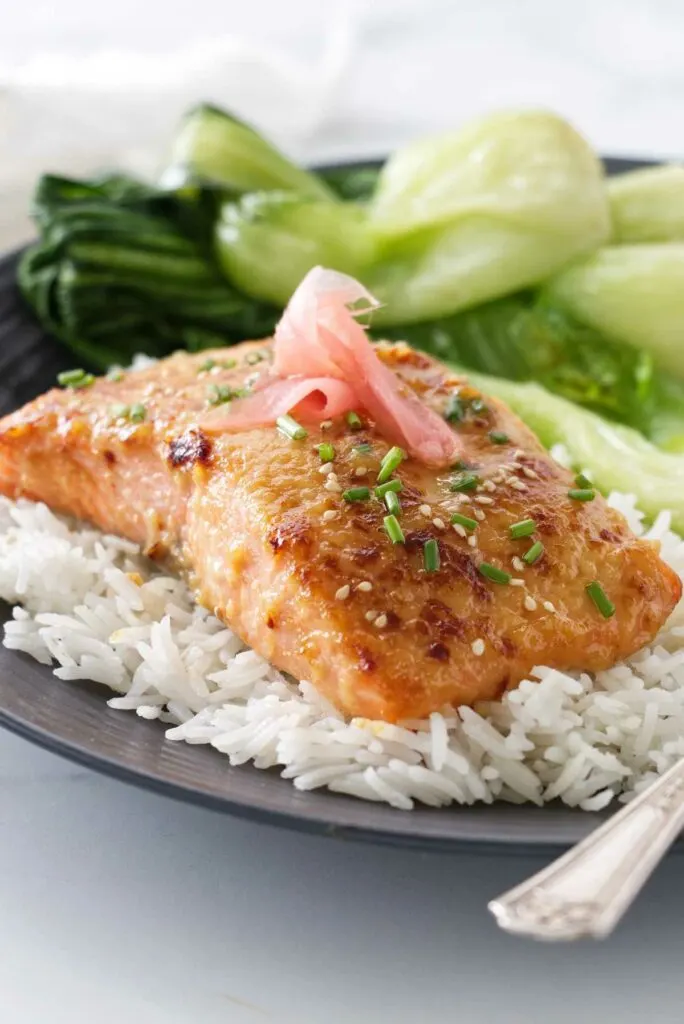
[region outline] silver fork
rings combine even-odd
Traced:
[[[684,758],[647,789],[576,846],[534,876],[491,902],[488,906],[500,927],[509,932],[542,940],[573,940],[581,938],[603,938],[609,935],[633,901],[684,825]]]

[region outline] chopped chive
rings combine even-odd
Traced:
[[[335,450],[333,445],[329,443],[322,443],[317,446],[320,458],[322,463],[328,463],[333,461],[335,457]]]
[[[351,411],[347,413],[346,419],[348,426],[353,430],[358,430],[363,428],[363,424],[361,419],[355,411]]]
[[[246,363],[249,365],[255,365],[260,362],[264,360],[264,353],[257,351],[249,353],[246,357]]]
[[[423,549],[424,567],[427,572],[435,572],[439,570],[440,566],[440,554],[438,542],[434,539],[430,539],[425,542]]]
[[[129,416],[130,410],[129,406],[118,402],[110,407],[110,414],[115,419],[120,419],[122,418],[127,419]]]
[[[354,488],[351,488],[343,492],[342,496],[344,500],[350,503],[369,500],[370,498],[370,489],[367,487],[358,487]]]
[[[591,488],[586,488],[582,489],[570,489],[567,496],[573,500],[584,502],[590,501],[595,498],[595,491]]]
[[[292,440],[301,440],[307,437],[308,433],[305,428],[298,423],[291,415],[287,414],[277,418],[276,425],[280,432]]]
[[[132,422],[143,422],[146,418],[147,411],[145,405],[141,403],[135,403],[130,406],[128,417]]]
[[[527,537],[533,534],[536,528],[536,524],[534,520],[529,518],[511,525],[509,528],[509,532],[512,539],[519,539]]]
[[[393,544],[401,543],[401,544],[405,543],[405,538],[400,525],[395,515],[391,514],[383,518],[383,524],[388,535]]]
[[[585,489],[593,489],[593,485],[591,481],[585,474],[580,472],[576,475],[575,479],[575,483],[578,488]]]
[[[482,562],[478,567],[480,574],[492,582],[503,585],[509,584],[512,577],[509,573],[487,562]]]
[[[444,414],[444,418],[450,422],[457,422],[463,420],[465,413],[465,407],[463,402],[458,395],[451,395],[448,400]]]
[[[461,513],[453,513],[451,516],[451,523],[460,525],[470,532],[474,531],[477,527],[478,524],[476,520],[460,514]]]
[[[393,479],[375,487],[374,492],[378,498],[384,498],[388,492],[393,492],[400,493],[403,489],[403,485],[400,479]]]
[[[450,481],[450,489],[454,492],[463,492],[473,490],[476,488],[479,482],[479,477],[474,474],[465,472],[460,474]]]
[[[524,562],[529,565],[531,565],[538,561],[544,551],[544,547],[541,541],[536,541],[522,557]]]
[[[476,398],[471,400],[470,405],[472,412],[476,413],[480,413],[487,412],[487,406],[481,398]]]
[[[229,402],[234,398],[243,397],[245,392],[241,390],[237,390],[228,385],[211,384],[207,391],[207,401],[211,406],[215,406]]]
[[[586,592],[603,617],[607,619],[613,616],[615,612],[615,606],[606,595],[602,587],[598,581],[593,581],[585,587]]]
[[[80,368],[64,371],[57,375],[57,381],[60,386],[73,389],[81,389],[89,387],[94,383],[95,377],[91,374],[86,372]]]
[[[361,454],[372,454],[373,448],[371,444],[367,443],[362,443],[353,447],[355,451]]]
[[[389,513],[397,516],[401,510],[401,505],[398,497],[395,491],[389,490],[384,496],[385,505]]]
[[[124,379],[124,372],[120,367],[114,366],[109,369],[106,374],[106,380],[117,383]]]
[[[392,474],[406,457],[406,453],[400,447],[394,446],[386,453],[381,462],[377,478],[377,483],[382,484],[390,479]]]
[[[211,370],[218,365],[213,358],[207,358],[199,367],[198,372],[207,372]]]
[[[450,466],[451,471],[459,471],[468,470],[472,468],[464,459],[459,459]]]
[[[510,439],[506,433],[499,431],[490,431],[488,435],[490,440],[495,444],[500,445],[509,443]]]

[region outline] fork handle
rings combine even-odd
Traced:
[[[604,938],[611,932],[637,895],[684,825],[684,758],[647,789],[576,846],[531,878],[491,902],[488,906],[500,927],[509,932],[543,940],[571,940],[585,937]]]

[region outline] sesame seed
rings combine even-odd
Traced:
[[[328,509],[323,513],[322,517],[323,521],[328,522],[332,520],[337,517],[338,513],[337,511],[332,509]]]
[[[525,581],[521,578],[513,577],[509,582],[511,586],[516,586],[520,587],[525,585]]]
[[[387,626],[388,620],[387,615],[382,614],[376,617],[374,624],[377,628],[381,629]]]
[[[518,459],[523,457],[525,453],[520,449],[515,449],[512,454],[512,458],[514,459]]]
[[[524,602],[524,606],[526,610],[533,611],[537,609],[537,601],[529,594],[525,596]]]
[[[318,468],[318,472],[323,475],[327,475],[333,472],[333,462],[327,462],[322,464]]]
[[[368,581],[363,581],[358,584],[356,589],[363,592],[370,592],[373,587],[372,583]]]
[[[347,583],[337,590],[335,596],[336,600],[343,601],[349,597],[351,590],[350,586]]]
[[[547,611],[551,613],[555,613],[556,609],[552,602],[548,601],[543,601],[543,608]]]
[[[483,638],[479,638],[472,642],[471,647],[473,654],[479,657],[483,655],[485,650],[485,644]]]
[[[426,504],[424,504],[419,507],[419,511],[423,516],[428,517],[432,517],[432,510],[430,506]]]
[[[324,485],[325,489],[332,492],[341,492],[342,488],[334,474],[330,474],[327,479]]]
[[[539,477],[536,471],[529,467],[524,465],[521,467],[524,475],[529,479],[538,480]]]
[[[365,466],[360,466],[355,469],[355,476],[360,477],[367,475],[368,470]]]
[[[444,522],[440,517],[435,517],[432,521],[434,526],[441,530],[447,529]]]
[[[372,622],[376,619],[378,614],[377,611],[371,610],[365,613],[365,619],[370,622]]]
[[[496,491],[496,487],[495,483],[491,480],[485,480],[483,485],[484,489],[490,493]]]
[[[477,539],[475,535],[471,535],[468,539],[468,544],[474,549],[477,545]]]
[[[527,485],[520,480],[516,480],[510,483],[511,488],[521,492],[527,491]]]
[[[452,524],[454,530],[460,537],[465,538],[467,536],[465,528],[461,525],[457,523]]]
[[[465,504],[471,503],[472,499],[469,495],[461,493],[461,494],[457,495],[458,500],[462,503],[467,503]]]
[[[484,505],[490,505],[494,504],[494,499],[486,495],[477,495],[474,500],[478,503]]]
[[[329,429],[333,426],[333,421],[331,420],[325,420],[327,421],[322,421],[320,424],[320,429],[324,430],[328,430]]]
[[[525,565],[522,561],[517,555],[512,558],[512,563],[513,567],[516,571],[521,572],[525,570]]]
[[[480,509],[473,510],[473,513],[475,518],[479,521],[484,521],[486,517],[484,511]]]

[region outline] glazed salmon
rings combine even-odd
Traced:
[[[196,355],[178,353],[154,365],[77,388],[54,389],[0,422],[0,492],[13,497],[26,496],[139,542],[152,558],[168,560],[185,573],[198,598],[274,665],[312,683],[346,714],[395,720],[421,717],[440,707],[496,698],[541,663],[566,669],[603,670],[652,640],[681,595],[680,579],[659,558],[657,545],[633,537],[623,517],[598,496],[584,501],[569,496],[574,478],[549,457],[531,433],[500,401],[482,395],[442,365],[402,344],[376,346],[381,362],[430,409],[453,419],[462,453],[457,465],[438,470],[410,457],[397,467],[400,537],[387,535],[385,500],[375,496],[376,477],[391,444],[366,414],[307,425],[307,436],[292,439],[270,425],[214,434],[205,428],[207,415],[247,389],[258,388],[273,353],[267,340]],[[585,588],[595,582],[616,610],[598,607]]]

